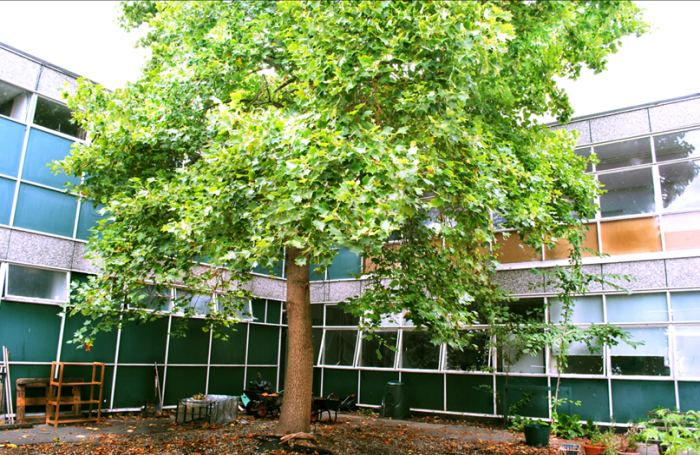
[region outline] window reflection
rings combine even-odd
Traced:
[[[653,294],[611,295],[606,298],[608,317],[608,322],[613,323],[638,322],[663,322],[668,321],[668,312],[667,307],[666,294],[660,293]]]
[[[586,172],[592,172],[592,165],[589,159],[591,157],[592,153],[592,149],[589,147],[585,148],[575,150],[575,154],[580,157],[586,160],[587,163]]]
[[[676,348],[677,368],[679,377],[700,377],[700,352],[698,352],[698,346],[700,346],[700,327],[676,327]]]
[[[598,323],[604,322],[602,296],[587,296],[585,297],[576,297],[574,302],[573,313],[569,318],[570,322],[575,324]],[[564,316],[564,309],[560,299],[550,299],[550,320],[554,323],[559,323],[563,322]]]
[[[72,116],[72,112],[67,106],[38,97],[34,117],[34,123],[49,129],[82,139],[86,139],[85,131],[76,124],[71,122]]]
[[[469,335],[469,345],[460,350],[449,346],[447,348],[447,369],[461,371],[480,371],[489,366],[489,350],[487,346],[489,339],[487,332],[483,331],[465,331],[461,333]]]
[[[372,339],[362,338],[360,365],[364,367],[393,368],[395,356],[395,351],[389,347],[396,347],[396,342],[398,335],[397,331],[389,332],[376,332],[372,335]]]
[[[596,165],[597,171],[646,164],[652,162],[651,147],[649,138],[643,138],[605,145],[595,147],[595,152],[600,162]]]
[[[0,82],[0,114],[25,123],[31,95],[23,90],[7,84]]]
[[[603,374],[603,369],[604,363],[602,353],[604,349],[600,346],[596,346],[601,350],[597,353],[591,353],[587,345],[582,342],[574,342],[569,347],[566,365],[563,367],[562,372],[568,374]],[[556,373],[557,369],[557,356],[560,351],[559,346],[552,346],[552,373]]]
[[[43,299],[59,301],[67,301],[67,274],[64,272],[57,272],[14,265],[9,265],[7,289],[7,295],[22,297]]]
[[[700,130],[687,131],[675,133],[654,137],[654,143],[656,158],[659,162],[663,161],[688,158],[700,156]]]
[[[134,290],[128,297],[127,306],[135,308],[142,308],[165,311],[169,310],[170,298],[170,290],[167,288],[150,285],[145,286],[145,287]]]
[[[344,310],[339,307],[335,305],[326,305],[326,326],[354,326],[356,327],[359,323],[359,317],[354,316],[350,313],[345,312]]]
[[[611,366],[612,374],[619,375],[670,376],[670,366],[668,354],[668,336],[666,328],[632,328],[625,331],[631,335],[632,341],[639,342],[641,341],[645,343],[635,348],[624,343],[611,347]]]
[[[681,163],[665,165],[659,167],[660,180],[661,184],[664,208],[671,210],[680,210],[694,208],[700,208],[700,161],[690,161]]]
[[[349,366],[353,366],[354,355],[357,337],[357,331],[334,331],[326,330],[322,363],[326,365]]]
[[[430,335],[425,332],[405,331],[403,334],[401,367],[409,369],[438,369],[439,364],[440,346],[432,343]]]
[[[686,292],[672,293],[671,295],[672,313],[674,321],[700,321],[700,292],[696,291]]]
[[[599,180],[606,192],[600,197],[602,218],[654,212],[655,206],[652,172],[651,168],[600,175]]]

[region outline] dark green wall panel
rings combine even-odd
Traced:
[[[265,299],[253,299],[251,303],[252,310],[254,321],[262,323],[265,321],[266,307]]]
[[[266,322],[269,324],[280,324],[281,305],[281,301],[269,300],[267,302],[267,318]]]
[[[238,365],[245,365],[245,359],[246,341],[248,324],[237,324],[237,325],[223,329],[222,333],[228,335],[228,340],[225,341],[221,339],[214,338],[212,341],[211,364]]]
[[[278,361],[279,335],[279,327],[251,324],[250,331],[250,336],[248,354],[248,364],[255,365],[277,365]]]
[[[196,394],[205,392],[206,384],[206,375],[207,371],[206,367],[177,367],[169,366],[167,370],[164,403],[166,405],[176,405],[179,399],[191,397]]]
[[[313,396],[320,396],[322,372],[322,368],[314,368],[313,373],[313,385],[312,390]]]
[[[398,381],[399,377],[398,372],[370,371],[365,370],[361,371],[360,392],[359,403],[363,404],[380,405],[382,400],[386,384],[390,381]]]
[[[571,406],[571,412],[580,416],[582,420],[592,419],[595,421],[609,421],[609,397],[607,380],[583,379],[575,379],[563,378],[561,381],[561,387],[567,387],[571,388],[571,399],[574,401],[581,401],[581,406]],[[565,413],[567,408],[564,407],[559,410]],[[552,384],[556,386],[556,381],[553,377]]]
[[[646,419],[646,411],[651,411],[659,406],[671,409],[675,408],[675,392],[673,383],[664,381],[628,381],[612,380],[612,387],[613,413],[613,420],[617,423],[635,422],[639,419]]]
[[[208,393],[212,394],[240,396],[243,392],[245,367],[210,367]]]
[[[447,374],[447,410],[454,412],[463,412],[489,414],[493,414],[493,380],[492,376],[461,374]]]
[[[353,394],[357,396],[358,392],[358,374],[357,370],[350,370],[332,369],[326,368],[324,372],[323,396],[327,397],[332,393],[334,394],[333,398],[344,398],[345,396]]]
[[[519,415],[531,417],[537,417],[544,418],[548,417],[548,395],[546,390],[538,390],[528,389],[528,386],[547,386],[547,378],[513,376],[508,378],[508,386],[518,386],[518,389],[508,389],[507,397],[509,408],[514,403],[523,398],[523,394],[532,391],[537,392],[531,398],[529,403],[521,408]],[[499,414],[503,414],[503,399],[505,391],[505,377],[499,376],[497,379],[497,389],[499,393],[497,408]]]
[[[164,364],[167,338],[168,318],[162,318],[157,320],[146,323],[142,323],[128,322],[123,325],[120,342],[119,357],[118,359],[119,363],[155,363]]]
[[[117,370],[114,404],[114,408],[130,408],[143,406],[147,400],[156,400],[155,383],[155,367],[141,367],[119,366]],[[159,377],[161,388],[162,386],[164,368],[159,366]]]
[[[62,309],[58,306],[1,301],[0,306],[0,345],[7,347],[10,352],[10,361],[31,361],[50,362],[56,360],[57,348],[60,330],[61,318],[57,315]]]
[[[83,378],[84,382],[88,382],[92,380],[93,366],[87,366],[65,365],[64,368],[64,377],[79,377]],[[113,377],[113,367],[107,365],[104,369],[104,380],[102,394],[102,408],[109,408]],[[90,400],[91,386],[81,386],[81,396],[83,400]],[[95,380],[99,381],[102,368],[96,366],[95,371]],[[99,395],[99,386],[95,386],[93,390],[93,399],[98,399]],[[87,410],[89,405],[83,405],[83,410]],[[67,407],[60,408],[62,410],[71,408]]]
[[[428,409],[442,411],[444,408],[444,379],[442,374],[404,373],[401,376],[401,382],[404,382],[405,395],[411,408]]]
[[[74,337],[75,332],[83,325],[87,318],[81,315],[66,318],[63,338],[63,342],[60,360],[66,362],[98,362],[113,363],[115,358],[117,333],[116,328],[110,332],[100,332],[96,335],[94,343],[87,352],[85,345],[77,345],[74,343],[69,343]]]
[[[678,382],[679,393],[680,409],[681,411],[700,410],[700,383],[696,382]]]
[[[168,359],[168,364],[207,364],[208,358],[210,333],[203,330],[207,325],[205,321],[200,319],[190,319],[187,323],[187,329],[184,336],[180,337],[171,336],[170,341]]]

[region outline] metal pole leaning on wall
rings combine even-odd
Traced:
[[[4,383],[6,407],[6,420],[9,420],[10,424],[14,424],[14,414],[12,402],[11,383],[10,373],[9,366],[9,352],[5,346],[2,347],[3,356],[3,360],[2,367],[4,371]]]

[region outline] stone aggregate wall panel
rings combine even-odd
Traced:
[[[607,264],[603,264],[603,273],[621,275],[626,275],[637,279],[627,283],[627,280],[609,280],[622,287],[630,290],[651,289],[664,288],[667,286],[665,265],[663,260],[656,261],[650,261],[630,262]],[[615,290],[611,285],[605,284],[604,290]]]
[[[286,281],[278,280],[259,276],[255,276],[252,283],[252,291],[255,296],[262,298],[266,298],[283,301],[286,301]]]
[[[17,231],[12,231],[10,237],[7,259],[9,260],[42,266],[62,268],[70,269],[72,265],[73,254],[74,250],[74,242],[71,240],[65,240],[32,233]]]
[[[72,261],[72,270],[79,271],[84,273],[93,274],[98,274],[100,270],[100,264],[85,257],[86,251],[86,244],[79,242],[75,242],[74,247]]]
[[[684,101],[649,108],[649,113],[651,125],[651,131],[655,132],[684,127],[689,125],[700,124],[700,98]]]
[[[77,87],[77,83],[75,79],[52,69],[44,67],[40,77],[37,92],[54,99],[62,101],[61,94],[67,83],[68,90],[71,95],[75,94]]]
[[[599,275],[602,273],[602,269],[601,265],[587,265],[582,268],[583,272],[590,275]],[[559,287],[552,281],[549,281],[545,289],[547,293],[552,293],[556,294],[560,291]],[[589,292],[597,292],[602,290],[602,284],[595,282],[589,286]]]
[[[700,257],[690,258],[670,259],[666,260],[666,269],[668,286],[672,288],[689,287],[698,287],[700,284]]]
[[[342,281],[338,282],[330,282],[328,300],[332,302],[337,302],[344,301],[352,297],[361,295],[362,292],[361,283],[357,281]]]
[[[577,141],[577,146],[587,145],[591,143],[591,134],[590,123],[587,119],[586,121],[576,122],[558,126],[550,128],[553,131],[563,129],[570,132],[575,131],[579,131],[579,137]]]
[[[0,66],[0,79],[8,82],[13,83],[28,89],[35,89],[41,66],[40,64],[31,60],[4,49],[0,48],[0,62],[3,62]]]
[[[310,282],[310,302],[328,302],[328,290],[329,284],[325,282]]]
[[[543,293],[543,289],[539,288],[531,290],[529,288],[529,283],[541,283],[543,279],[541,276],[534,275],[529,269],[523,269],[519,270],[507,270],[498,272],[492,279],[495,283],[499,284],[502,288],[516,294],[530,294],[535,293],[539,294]]]
[[[0,228],[0,259],[7,259],[8,249],[11,231],[8,229]]]
[[[597,118],[591,120],[591,135],[594,142],[610,141],[637,135],[648,133],[650,132],[649,119],[647,109],[641,109],[633,111]]]

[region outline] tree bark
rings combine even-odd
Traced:
[[[313,372],[313,340],[311,319],[309,273],[309,262],[302,266],[296,264],[296,259],[302,255],[301,250],[294,248],[288,248],[286,261],[287,281],[288,352],[287,368],[282,409],[276,429],[276,434],[305,433],[310,433],[310,424]]]

